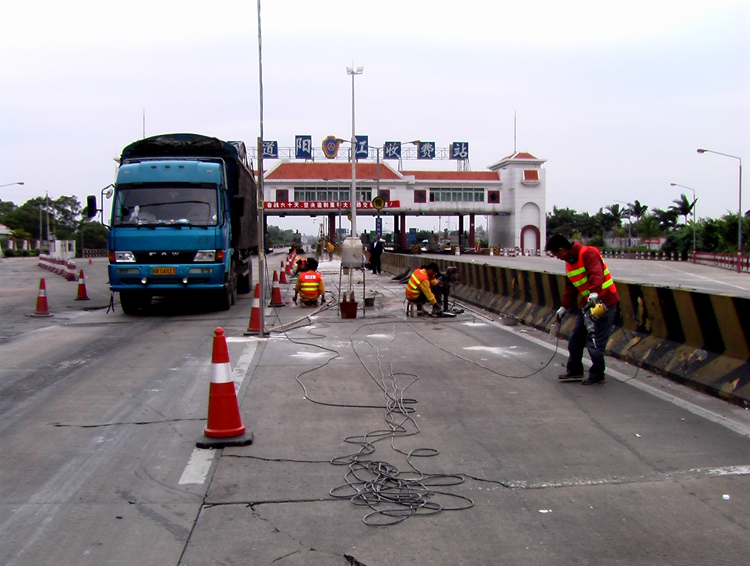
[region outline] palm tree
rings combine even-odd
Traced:
[[[672,208],[667,210],[657,209],[653,209],[653,216],[658,220],[659,226],[662,231],[669,231],[676,228],[678,213]]]
[[[673,200],[673,205],[668,208],[676,213],[676,215],[684,217],[686,226],[688,222],[688,217],[692,212],[695,206],[697,199],[696,199],[691,203],[687,198],[685,194],[681,194],[680,199]]]
[[[639,200],[635,200],[634,203],[629,203],[630,212],[633,217],[635,217],[637,223],[642,217],[644,217],[647,212],[649,208],[648,206],[640,203]]]
[[[657,216],[654,214],[644,216],[637,222],[639,235],[648,239],[660,236],[662,232],[659,223]],[[649,249],[651,249],[651,243],[649,240],[648,245]]]

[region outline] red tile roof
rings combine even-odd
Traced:
[[[288,162],[279,164],[276,168],[269,172],[265,179],[278,180],[339,180],[346,179],[351,180],[352,176],[351,162]],[[376,163],[357,163],[356,174],[358,179],[374,180],[377,178]],[[400,178],[393,170],[386,166],[381,164],[380,171],[380,180],[399,180]]]
[[[505,159],[528,159],[537,160],[538,158],[527,152],[517,152],[515,153],[510,155],[504,158]]]

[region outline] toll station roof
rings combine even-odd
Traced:
[[[271,180],[307,180],[314,179],[331,180],[352,179],[352,174],[351,162],[325,162],[321,163],[309,162],[283,162],[267,173],[265,178]],[[376,163],[357,162],[356,175],[358,179],[376,180],[378,176]],[[386,164],[380,164],[380,180],[399,180],[403,177]]]

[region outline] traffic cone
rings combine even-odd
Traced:
[[[260,285],[256,284],[248,330],[243,334],[247,335],[260,334],[261,330],[260,294]]]
[[[90,264],[88,265],[92,265],[93,264],[93,260],[92,257],[89,257],[88,263]]]
[[[280,272],[279,279],[279,283],[284,284],[288,284],[288,279],[287,279],[285,270],[282,269]]]
[[[244,446],[252,443],[252,434],[246,434],[246,428],[242,423],[231,367],[224,329],[219,327],[215,329],[214,333],[212,355],[212,372],[209,395],[207,424],[204,430],[204,437],[196,442],[196,446],[200,448],[216,448],[230,446]]]
[[[46,283],[44,278],[41,278],[39,288],[37,301],[36,306],[36,311],[28,316],[41,317],[49,317],[54,316],[49,313],[46,291]]]
[[[85,277],[82,268],[79,273],[79,282],[78,287],[77,296],[75,300],[89,300],[85,283]]]
[[[284,306],[284,303],[281,294],[277,272],[274,270],[273,274],[272,293],[272,297],[269,306],[274,307],[279,307]]]

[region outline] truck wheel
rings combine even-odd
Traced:
[[[242,274],[241,270],[238,270],[237,275],[237,294],[249,294],[251,291],[252,266],[248,263],[248,270],[246,274]]]
[[[120,305],[124,313],[130,315],[137,315],[140,307],[144,306],[142,297],[137,292],[129,291],[120,291]]]
[[[231,306],[235,304],[236,300],[237,286],[237,279],[234,264],[232,262],[226,286],[219,292],[218,301],[218,309],[224,311],[229,310]]]

